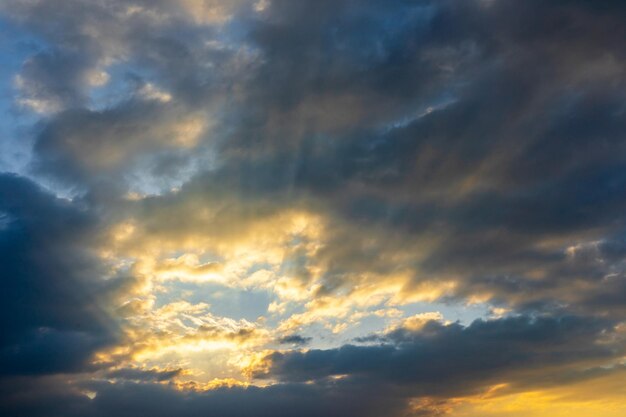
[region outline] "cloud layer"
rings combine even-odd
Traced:
[[[626,319],[626,197],[626,49],[626,7],[620,1],[406,0],[54,1],[9,0],[0,5],[0,24],[9,35],[0,38],[4,69],[0,149],[26,155],[22,164],[0,162],[0,260],[4,290],[0,294],[3,335],[0,345],[0,410],[3,415],[62,416],[150,415],[461,416],[567,415],[573,409],[588,415],[621,416],[626,393],[616,382],[623,378]]]

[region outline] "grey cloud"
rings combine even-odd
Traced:
[[[58,50],[40,52],[25,62],[18,79],[18,86],[25,100],[31,100],[31,106],[41,111],[56,111],[70,107],[78,107],[86,104],[85,89],[87,74],[89,58],[76,53],[68,53]]]
[[[3,175],[0,184],[0,243],[5,290],[1,295],[6,342],[0,345],[0,359],[8,374],[84,371],[89,354],[112,339],[92,291],[82,288],[86,277],[102,273],[83,248],[99,222],[81,203],[97,204],[99,212],[117,219],[134,216],[150,238],[173,238],[191,232],[225,238],[286,207],[301,207],[322,215],[330,224],[326,245],[311,260],[299,252],[293,256],[302,280],[311,280],[301,265],[318,262],[327,266],[316,297],[346,295],[363,274],[413,271],[411,286],[453,278],[457,285],[442,301],[457,302],[487,294],[490,303],[531,315],[548,312],[565,317],[518,317],[461,325],[428,324],[423,333],[396,332],[385,336],[385,344],[275,354],[271,376],[287,381],[277,387],[224,390],[208,393],[180,393],[159,384],[96,384],[94,401],[72,391],[46,389],[58,396],[18,398],[32,380],[16,387],[11,401],[3,401],[4,413],[39,415],[205,415],[208,408],[218,415],[393,415],[403,410],[408,395],[467,393],[466,389],[505,379],[538,383],[542,370],[554,366],[572,367],[572,376],[586,372],[576,368],[580,360],[611,361],[622,347],[593,343],[624,317],[624,231],[626,53],[624,49],[626,10],[622,1],[366,1],[273,1],[263,13],[251,13],[246,2],[232,7],[235,23],[221,30],[200,25],[174,2],[132,2],[134,6],[155,7],[155,13],[125,14],[127,2],[9,2],[2,10],[38,37],[45,47],[22,66],[31,97],[57,101],[66,109],[43,123],[34,151],[34,167],[43,175],[88,188],[86,200],[70,202],[52,197],[24,179]],[[173,97],[171,104],[149,102],[132,95],[100,111],[86,108],[85,73],[113,55],[147,78],[166,87]],[[120,204],[129,172],[147,166],[151,176],[171,176],[206,166],[178,192]],[[217,134],[203,136],[194,150],[173,149],[164,130],[195,108],[219,119]],[[200,224],[193,207],[211,207],[217,213],[211,222]],[[128,380],[159,380],[160,376],[125,372]],[[97,156],[114,157],[110,164],[98,165]],[[438,241],[425,248],[419,241],[434,236]],[[212,155],[217,163],[207,164],[197,154]],[[345,374],[350,377],[334,383],[326,377]],[[317,379],[315,386],[293,382]],[[296,334],[287,343],[306,341]]]
[[[35,150],[39,156],[35,162],[35,169],[46,174],[50,174],[69,183],[90,184],[102,178],[115,178],[120,181],[119,173],[127,173],[129,164],[136,164],[138,158],[145,158],[165,149],[175,150],[186,139],[193,143],[194,139],[187,139],[187,135],[202,134],[201,125],[204,119],[192,120],[187,108],[181,106],[169,106],[156,102],[134,99],[113,108],[100,111],[92,110],[74,110],[65,112],[44,126],[37,139]],[[185,123],[201,123],[190,129],[185,128]]]
[[[169,380],[181,374],[182,369],[181,368],[170,370],[149,369],[129,368],[123,368],[110,371],[105,375],[109,378],[113,378],[130,381],[145,381],[143,382],[155,381],[159,382]]]
[[[277,341],[281,344],[300,345],[305,345],[309,343],[312,339],[311,337],[306,337],[296,334],[292,334],[294,335],[284,336]]]
[[[286,381],[308,381],[343,375],[375,385],[393,384],[410,388],[413,395],[453,397],[479,391],[493,384],[506,382],[514,385],[519,375],[536,375],[540,379],[546,370],[566,366],[584,366],[587,361],[612,362],[624,349],[618,345],[604,345],[596,343],[611,327],[610,323],[592,319],[573,317],[552,318],[548,317],[532,318],[521,316],[489,321],[478,320],[466,327],[459,324],[443,325],[433,321],[427,323],[422,330],[413,331],[402,328],[388,333],[381,344],[363,346],[347,345],[334,349],[299,352],[273,353],[268,358],[272,364],[267,376]]]
[[[260,58],[238,85],[231,112],[224,121],[234,127],[217,142],[218,168],[199,174],[176,194],[139,203],[138,211],[155,234],[197,230],[183,200],[218,202],[216,195],[227,196],[219,205],[254,205],[256,215],[274,212],[280,205],[307,206],[323,213],[339,226],[320,255],[332,268],[324,278],[328,290],[350,287],[349,277],[370,271],[386,272],[402,267],[415,270],[415,283],[452,276],[458,281],[456,297],[492,292],[492,302],[519,307],[566,304],[576,300],[568,289],[572,281],[592,283],[595,270],[575,271],[567,264],[564,253],[568,245],[601,236],[623,225],[623,148],[624,55],[614,36],[624,9],[614,1],[601,8],[584,2],[516,4],[500,0],[487,6],[481,2],[393,3],[393,8],[374,1],[358,7],[351,2],[293,3],[277,1],[262,15],[244,21],[250,27],[244,39],[256,48]],[[81,136],[79,142],[86,147],[92,142],[122,152],[126,164],[134,152],[145,156],[151,140],[137,142],[134,131],[111,139],[107,132],[128,114],[135,123],[132,105],[68,122],[77,130],[100,118],[103,131]],[[67,119],[59,118],[43,132],[37,150],[42,164],[66,170],[79,163],[63,150],[64,136],[54,132]],[[177,38],[152,49],[163,66],[182,61],[183,73],[200,74],[199,65],[183,45],[191,39]],[[438,235],[440,244],[401,265],[384,263],[385,255],[401,248],[408,252],[420,235]],[[362,243],[370,230],[394,239],[379,239],[376,258],[365,252]],[[183,155],[165,155],[161,161],[174,160],[174,171],[190,161]],[[164,225],[159,213],[181,210],[176,220]],[[165,116],[157,111],[142,122],[150,124]],[[229,79],[225,67],[216,69],[218,79]],[[559,247],[542,247],[547,240],[564,242]],[[198,80],[197,95],[211,90]],[[220,223],[245,228],[225,219]],[[553,30],[553,21],[560,20],[559,30]],[[543,274],[540,280],[529,275]]]
[[[0,209],[8,220],[0,231],[0,256],[2,267],[1,319],[3,332],[0,354],[2,373],[21,374],[80,371],[87,368],[90,355],[97,349],[115,341],[115,328],[99,305],[99,298],[95,289],[100,287],[94,278],[104,275],[104,268],[86,248],[98,223],[91,213],[78,205],[52,196],[30,181],[13,175],[1,174],[0,179]]]
[[[50,398],[44,393],[52,391],[38,383],[27,389],[20,387],[22,394],[0,404],[0,410],[7,415],[26,413],[32,416],[107,416],[111,415],[128,416],[147,414],[155,417],[176,415],[187,416],[288,416],[296,415],[309,416],[343,416],[348,415],[377,416],[383,413],[387,415],[400,415],[406,404],[402,398],[388,392],[370,391],[364,396],[365,391],[356,387],[339,387],[334,384],[322,385],[284,384],[263,388],[252,387],[246,388],[218,389],[206,392],[180,392],[166,385],[127,383],[89,383],[83,389],[98,393],[94,399],[90,400],[76,388],[62,390]],[[9,392],[14,392],[13,387],[6,387]]]

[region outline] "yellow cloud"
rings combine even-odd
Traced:
[[[510,393],[506,384],[495,386],[484,394],[475,397],[459,398],[448,403],[448,412],[456,417],[575,417],[581,416],[588,417],[620,417],[626,415],[626,388],[623,383],[624,379],[624,372],[620,371],[590,380],[586,380],[571,384],[565,384],[554,388],[534,389],[520,392]]]

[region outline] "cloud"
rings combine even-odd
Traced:
[[[0,177],[0,209],[7,219],[0,233],[0,252],[4,290],[1,294],[3,338],[0,353],[3,374],[31,374],[82,371],[88,364],[90,356],[98,349],[115,341],[116,331],[114,323],[109,320],[104,307],[99,305],[100,299],[97,289],[105,290],[104,285],[95,278],[105,275],[106,269],[87,248],[92,234],[98,227],[97,221],[90,212],[76,204],[54,197],[29,180],[3,173]]]
[[[206,119],[201,113],[192,113],[184,108],[148,101],[135,100],[126,102],[113,109],[100,111],[78,110],[64,112],[47,125],[38,136],[35,149],[40,156],[35,163],[37,169],[71,183],[88,183],[102,176],[111,176],[121,171],[140,158],[146,159],[162,150],[187,150],[195,147],[201,136],[205,133]]]
[[[438,396],[451,397],[467,395],[501,383],[515,384],[517,379],[543,377],[545,370],[568,366],[586,366],[594,361],[612,361],[620,355],[621,347],[599,343],[606,331],[611,332],[611,325],[594,319],[571,317],[554,318],[546,317],[532,318],[521,316],[487,321],[478,320],[466,327],[456,323],[446,325],[431,320],[418,329],[402,327],[389,331],[382,340],[383,344],[365,345],[346,345],[336,349],[284,352],[272,353],[267,359],[271,364],[266,376],[285,381],[302,382],[340,376],[366,381],[370,384],[383,386],[387,384],[410,387],[413,396]]]
[[[507,402],[557,403],[588,384],[596,395],[620,374],[624,343],[626,163],[624,144],[626,81],[624,2],[476,0],[195,1],[9,1],[0,5],[3,20],[25,40],[16,47],[25,58],[5,83],[11,105],[20,109],[9,123],[20,136],[5,141],[34,141],[27,171],[0,175],[0,257],[3,283],[0,355],[2,395],[0,408],[6,415],[265,415],[439,415],[453,411],[470,416],[502,413]],[[232,318],[224,311],[234,294],[253,294],[261,301]],[[498,312],[493,318],[450,323],[449,312],[475,309]],[[536,397],[557,392],[559,400]],[[624,394],[612,386],[615,399]]]
[[[169,380],[181,374],[182,369],[165,370],[153,369],[123,368],[108,372],[106,377],[130,381],[155,381],[160,382]]]
[[[354,413],[365,416],[375,416],[383,412],[396,413],[400,405],[390,397],[386,398],[382,393],[370,392],[368,397],[361,397],[356,390],[346,390],[345,395],[337,395],[335,386],[285,385],[278,385],[266,388],[249,387],[245,388],[219,389],[207,392],[195,393],[182,393],[169,387],[158,384],[121,383],[117,384],[101,383],[90,387],[98,393],[92,401],[83,394],[69,392],[65,393],[64,403],[47,400],[25,403],[19,398],[12,404],[3,403],[1,411],[9,413],[19,410],[27,410],[30,415],[64,415],[68,416],[79,415],[102,416],[114,414],[121,416],[130,416],[146,412],[154,416],[168,416],[174,414],[189,416],[287,416],[296,414],[304,416],[316,416],[320,415],[339,416]]]
[[[304,337],[300,335],[296,334],[285,336],[284,336],[277,341],[281,344],[300,345],[305,345],[309,343],[310,342],[312,338],[310,337]]]

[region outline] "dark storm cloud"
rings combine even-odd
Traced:
[[[487,322],[477,321],[467,327],[456,324],[445,326],[431,321],[418,331],[399,328],[383,336],[384,344],[365,346],[347,345],[337,349],[273,354],[270,376],[282,379],[283,383],[265,388],[224,388],[203,392],[182,392],[164,384],[91,381],[72,386],[57,385],[54,389],[46,379],[25,384],[18,379],[13,386],[4,386],[8,400],[0,405],[4,413],[28,412],[32,416],[95,416],[147,414],[157,416],[179,415],[184,416],[284,416],[357,415],[361,416],[404,415],[409,400],[416,398],[440,398],[443,405],[446,398],[480,392],[489,385],[506,382],[513,386],[547,386],[582,381],[621,370],[589,367],[592,363],[623,354],[618,345],[595,342],[610,334],[610,325],[605,322],[574,317],[540,318],[517,317]],[[148,374],[122,371],[118,374],[114,372],[109,377],[136,380],[148,380]],[[428,415],[435,412],[424,405],[413,412]],[[559,370],[547,378],[545,370]],[[85,393],[95,394],[95,399],[88,400]],[[312,380],[316,383],[302,383]]]
[[[0,259],[3,290],[0,295],[2,334],[0,350],[0,368],[3,374],[33,374],[78,371],[83,370],[91,354],[97,349],[113,341],[113,330],[100,309],[94,287],[89,287],[89,280],[102,273],[101,267],[92,255],[84,248],[97,226],[95,219],[88,211],[65,200],[55,198],[27,179],[3,173],[0,177],[0,211],[3,215],[3,223],[0,229]]]
[[[567,246],[623,228],[624,190],[625,72],[625,52],[619,40],[624,37],[624,6],[615,1],[598,7],[588,2],[399,2],[380,11],[377,1],[355,7],[351,2],[294,3],[278,1],[271,6],[272,18],[255,26],[251,36],[267,57],[252,88],[251,100],[267,113],[255,117],[230,146],[242,148],[224,169],[224,175],[255,192],[301,196],[303,191],[323,200],[339,218],[365,226],[382,224],[405,233],[407,243],[422,233],[437,233],[445,238],[419,267],[431,277],[454,274],[459,277],[459,295],[491,291],[495,300],[508,300],[513,304],[563,297],[569,303],[568,283],[586,278],[567,266],[564,253]],[[339,238],[332,265],[351,264]],[[550,240],[562,240],[561,247],[541,247]],[[542,269],[545,279],[528,279]]]
[[[130,416],[147,411],[153,416],[168,416],[174,414],[197,416],[213,415],[218,416],[282,416],[300,415],[313,417],[322,415],[343,416],[349,414],[375,417],[381,413],[397,413],[402,405],[392,396],[386,399],[383,395],[371,393],[369,398],[360,397],[358,391],[340,390],[336,394],[334,385],[309,386],[297,384],[271,386],[264,389],[253,387],[246,389],[220,389],[210,392],[184,395],[168,389],[152,386],[131,385],[121,386],[103,386],[93,404],[93,415],[100,416],[115,414],[122,416]],[[156,397],[161,399],[149,405]],[[127,397],[127,401],[120,401],[123,397]]]
[[[350,287],[350,276],[373,271],[383,273],[402,267],[415,270],[415,285],[452,276],[457,283],[453,299],[489,294],[493,303],[532,310],[580,303],[578,288],[596,286],[600,270],[595,266],[577,270],[565,254],[569,246],[600,239],[624,227],[626,184],[624,175],[625,55],[618,38],[623,37],[624,6],[610,1],[600,8],[588,2],[410,2],[376,3],[275,1],[262,17],[246,18],[247,39],[261,57],[240,80],[227,121],[233,128],[218,141],[219,162],[214,170],[200,173],[177,194],[138,203],[141,219],[156,236],[164,237],[199,231],[189,200],[216,204],[218,194],[232,206],[262,207],[262,213],[272,213],[287,205],[322,211],[336,226],[320,256],[332,269],[327,272],[325,290]],[[437,235],[438,245],[399,266],[383,260],[400,249],[410,252],[412,243],[423,235]],[[40,159],[52,155],[62,142],[41,138]],[[384,233],[394,238],[377,238],[375,250],[365,253],[362,241]],[[176,222],[163,222],[162,213],[180,212]],[[140,153],[153,145],[146,141],[136,149]],[[610,285],[621,295],[620,280]],[[94,142],[107,136],[95,135]]]
[[[600,344],[596,342],[612,330],[610,323],[598,320],[575,317],[554,318],[550,317],[532,318],[522,316],[488,321],[477,320],[467,327],[458,324],[443,325],[433,321],[426,323],[422,329],[413,331],[402,328],[392,331],[385,336],[383,344],[366,346],[348,345],[335,349],[300,352],[274,353],[268,357],[272,365],[267,376],[286,381],[296,381],[300,382],[344,375],[376,385],[394,384],[399,386],[412,387],[413,394],[453,396],[481,390],[490,385],[505,382],[514,384],[519,375],[527,376],[536,373],[540,379],[547,369],[597,360],[601,361],[619,356],[624,349],[618,345]]]
[[[264,388],[226,388],[203,392],[181,392],[166,385],[127,383],[95,383],[83,388],[98,393],[92,401],[77,389],[58,392],[45,385],[30,387],[19,386],[20,394],[1,404],[0,409],[5,415],[16,415],[24,412],[33,417],[44,416],[51,417],[92,416],[97,417],[115,415],[123,417],[144,414],[156,417],[178,415],[188,417],[203,416],[244,417],[271,416],[275,417],[299,415],[308,417],[357,415],[367,417],[386,415],[397,415],[405,406],[404,401],[393,393],[381,390],[364,391],[359,385],[342,387],[332,383],[315,385],[295,384],[282,384]],[[6,392],[16,392],[15,388],[8,386]],[[55,395],[50,397],[44,394],[52,391]],[[31,392],[39,388],[39,393]]]
[[[618,16],[624,12],[617,2],[598,10],[586,3],[487,2],[395,2],[392,8],[374,1],[356,8],[352,2],[277,2],[272,2],[272,18],[255,25],[251,35],[268,57],[250,89],[265,94],[258,98],[265,109],[274,110],[283,116],[284,127],[274,127],[268,117],[253,126],[257,134],[249,137],[249,146],[264,140],[298,148],[292,154],[279,149],[273,165],[296,165],[280,174],[294,177],[295,185],[319,191],[346,193],[355,182],[371,193],[389,191],[405,193],[410,200],[424,200],[432,190],[440,190],[442,199],[452,197],[458,183],[476,175],[479,189],[495,187],[507,197],[507,188],[515,183],[551,186],[548,180],[563,181],[574,169],[597,168],[608,160],[619,164],[623,126],[624,53],[612,30],[621,30]],[[326,130],[324,123],[311,123],[298,134],[291,131],[290,123],[300,124],[307,117],[317,122],[324,117],[348,119],[340,132]],[[324,104],[322,117],[307,107],[301,119],[290,110],[309,100]],[[448,95],[453,102],[437,110],[437,98]],[[340,97],[343,93],[356,98],[356,105],[345,105]],[[377,128],[405,123],[383,135]],[[436,91],[430,97],[420,93],[422,84]],[[355,106],[366,106],[365,114],[351,115]],[[560,17],[559,30],[552,29],[551,22]],[[289,105],[275,104],[273,100],[282,100],[281,91]],[[431,104],[435,111],[418,117]],[[401,95],[391,87],[396,83],[400,86]],[[416,100],[428,100],[421,109]],[[405,115],[398,108],[411,106]],[[390,205],[398,196],[388,195]],[[372,48],[380,53],[364,53]],[[578,65],[569,64],[575,58]]]

